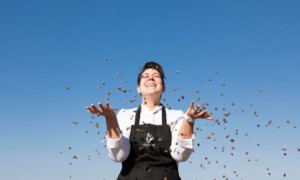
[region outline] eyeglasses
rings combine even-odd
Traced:
[[[151,77],[149,74],[145,74],[140,77],[143,79],[149,79],[150,77],[154,79],[162,78],[161,77],[159,74],[155,73],[154,75],[153,73]]]

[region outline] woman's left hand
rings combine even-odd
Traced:
[[[200,105],[197,105],[194,109],[194,102],[192,101],[189,107],[186,112],[186,115],[190,116],[192,119],[196,119],[200,118],[204,119],[211,120],[213,119],[212,115],[207,112],[207,111],[200,108]]]

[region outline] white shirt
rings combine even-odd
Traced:
[[[107,148],[109,156],[113,161],[122,162],[127,159],[130,151],[130,144],[129,140],[131,129],[131,125],[134,125],[135,121],[135,116],[137,108],[131,109],[122,109],[118,112],[117,116],[118,122],[123,135],[118,139],[109,139],[107,136]],[[192,139],[183,139],[178,136],[184,116],[184,112],[180,110],[172,110],[166,109],[167,123],[170,127],[172,134],[172,138],[171,145],[170,149],[172,158],[177,162],[187,161],[193,150],[194,135]],[[140,124],[147,124],[162,125],[162,106],[158,106],[151,112],[146,106],[142,105],[140,117]]]

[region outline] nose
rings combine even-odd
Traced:
[[[154,80],[153,76],[149,76],[148,81],[153,80]]]

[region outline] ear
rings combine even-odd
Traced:
[[[163,88],[162,92],[165,92],[166,88],[164,84],[163,86]]]
[[[140,87],[138,84],[137,89],[138,94],[142,93],[141,92]]]

